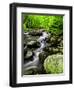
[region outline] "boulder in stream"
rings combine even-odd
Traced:
[[[36,41],[31,41],[27,43],[27,46],[30,48],[39,48],[40,47],[40,43]]]
[[[30,59],[33,57],[33,52],[31,51],[27,51],[26,55],[24,57],[25,60]]]
[[[49,56],[45,59],[44,64],[44,68],[46,72],[46,73],[51,74],[58,74],[63,73],[63,55],[57,54]]]

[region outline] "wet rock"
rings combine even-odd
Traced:
[[[31,46],[35,44],[37,42],[35,41],[31,41],[26,44],[29,46]]]
[[[27,51],[26,55],[25,55],[24,59],[29,59],[33,57],[33,52],[31,51]]]
[[[47,52],[43,52],[39,54],[39,60],[43,63],[45,59],[49,54]]]
[[[42,30],[40,31],[33,31],[29,32],[29,35],[36,36],[41,36],[42,34]]]
[[[38,36],[33,36],[29,35],[28,37],[24,39],[24,42],[27,43],[31,41],[38,41],[36,40],[40,37]]]
[[[27,46],[30,48],[39,48],[40,47],[40,43],[36,41],[31,41],[27,43]]]

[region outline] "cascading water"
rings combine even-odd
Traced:
[[[42,52],[44,47],[45,47],[46,43],[45,39],[49,36],[48,35],[46,32],[42,32],[42,37],[41,35],[37,41],[40,43],[40,47],[34,51],[33,61],[29,61],[28,63],[24,64],[24,71],[26,71],[32,69],[37,68],[39,63],[39,54]],[[27,32],[27,34],[28,34],[28,33]]]

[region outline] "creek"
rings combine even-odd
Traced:
[[[31,69],[41,69],[39,58],[39,54],[43,51],[43,49],[46,45],[46,39],[48,36],[49,35],[45,32],[42,32],[42,35],[36,40],[40,43],[40,47],[35,50],[34,50],[33,54],[34,52],[33,59],[33,60],[28,62],[24,64],[24,72],[25,72]],[[24,33],[27,34],[29,33]]]

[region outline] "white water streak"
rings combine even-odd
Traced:
[[[34,51],[33,61],[30,61],[24,65],[24,69],[26,70],[34,68],[34,66],[37,66],[39,62],[39,55],[43,50],[43,49],[45,46],[45,40],[48,36],[49,35],[45,32],[41,32],[43,33],[42,36],[41,35],[37,41],[40,42],[40,47]],[[27,34],[28,34],[28,33],[27,32]]]

